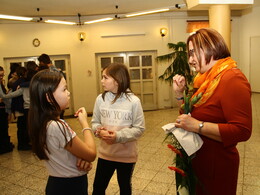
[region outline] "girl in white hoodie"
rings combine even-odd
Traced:
[[[93,186],[93,195],[105,195],[105,191],[115,170],[117,171],[117,177],[120,190],[120,194],[127,195],[132,194],[131,183],[132,175],[137,158],[137,140],[143,133],[145,129],[145,125],[143,111],[139,98],[132,93],[130,89],[130,78],[127,67],[122,64],[111,64],[103,69],[101,82],[105,92],[97,97],[93,113],[92,124],[92,128],[96,136],[100,138],[99,155],[96,173]]]

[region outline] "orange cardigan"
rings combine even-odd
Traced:
[[[221,80],[213,95],[202,105],[193,109],[191,116],[201,121],[216,123],[218,124],[222,142],[219,142],[203,136],[201,136],[204,142],[202,148],[196,153],[196,157],[193,159],[192,163],[200,184],[197,185],[197,194],[201,195],[205,194],[216,195],[223,194],[236,195],[236,191],[239,163],[239,155],[235,145],[240,142],[250,139],[252,128],[251,87],[246,78],[239,69],[231,69],[226,72],[221,79]]]

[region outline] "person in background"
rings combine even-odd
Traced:
[[[117,177],[120,190],[120,194],[127,195],[132,194],[131,180],[135,164],[137,160],[137,141],[143,133],[145,129],[145,124],[143,110],[139,98],[132,93],[130,89],[130,77],[126,66],[122,64],[111,64],[103,69],[101,82],[105,93],[99,95],[96,100],[93,113],[92,122],[92,128],[94,131],[96,136],[100,138],[99,155],[93,187],[93,195],[105,195],[105,192],[111,178],[115,170],[117,171]]]
[[[28,61],[26,64],[26,70],[27,68],[26,77],[26,81],[29,82],[30,82],[32,78],[38,71],[38,65],[34,62],[36,61]]]
[[[192,100],[202,94],[201,98],[194,105],[191,115],[183,114],[177,117],[176,122],[176,127],[184,129],[188,131],[198,133],[204,142],[201,148],[192,160],[192,165],[198,180],[196,190],[196,194],[203,195],[218,195],[223,194],[236,195],[239,166],[239,154],[236,145],[240,142],[246,141],[250,138],[252,130],[252,121],[251,92],[250,85],[242,72],[237,67],[236,63],[230,56],[229,50],[222,36],[216,30],[210,29],[200,29],[193,34],[187,39],[189,63],[198,73],[194,80],[194,93],[190,100]],[[182,101],[186,83],[185,78],[180,75],[173,76],[173,87],[178,101]]]
[[[7,93],[6,95],[0,88],[0,98],[6,99],[15,98],[21,96],[22,96],[23,100],[23,109],[21,109],[22,115],[18,117],[19,121],[18,119],[17,126],[19,123],[17,135],[18,141],[18,150],[30,150],[31,148],[30,141],[28,133],[28,123],[27,125],[28,117],[28,113],[30,104],[29,89],[30,82],[32,78],[37,72],[37,64],[33,61],[28,61],[26,64],[26,69],[25,78],[20,84],[15,91]]]
[[[18,78],[16,71],[17,68],[22,66],[18,63],[12,63],[10,66],[10,74],[9,72],[8,77],[7,88],[10,89],[12,88],[12,85]]]
[[[63,71],[58,69],[54,66],[56,65],[53,65],[51,60],[49,56],[49,55],[43,53],[43,54],[40,55],[38,59],[39,63],[39,71],[41,70],[48,69],[52,71],[54,71],[61,72],[64,78],[66,79],[66,75],[62,72]],[[64,119],[64,114],[65,110],[64,109],[61,113],[60,118]]]
[[[7,92],[8,93],[12,92],[14,83],[19,79],[19,78],[16,71],[18,67],[19,68],[22,66],[18,63],[12,63],[10,66],[10,72],[8,76],[7,89],[8,89]],[[7,108],[8,110],[8,121],[10,122],[14,122],[16,119],[14,113],[11,112],[11,104],[12,100],[11,99],[7,100],[7,99],[4,101],[8,101],[10,102],[10,108],[8,107],[7,106],[9,106],[9,104],[6,104],[6,110]]]
[[[49,56],[50,55],[45,54],[41,54],[38,58],[39,64],[39,70],[46,69],[50,69],[52,71],[57,71],[62,73],[64,77],[65,79],[65,77],[64,73],[53,64]]]
[[[24,114],[24,103],[23,94],[19,95],[21,96],[14,97],[12,98],[11,107],[12,113],[14,113],[14,118],[17,118],[17,128],[18,150],[30,150],[31,148],[30,141],[27,128],[27,122],[26,117]],[[21,84],[25,82],[26,78],[26,73],[27,71],[25,67],[18,67],[16,70],[16,72],[19,78],[13,84],[12,88],[12,92],[14,92],[18,90]]]
[[[10,142],[10,137],[8,131],[8,114],[6,110],[6,104],[4,100],[0,98],[0,154],[8,153],[9,152],[13,151],[13,149],[14,145]],[[0,66],[0,88],[6,93],[7,90],[6,89],[4,85],[4,70],[2,66]]]
[[[91,162],[95,161],[96,155],[96,149],[93,135],[87,120],[87,113],[83,107],[76,111],[75,115],[78,119],[81,126],[84,140],[82,141],[64,120],[60,119],[60,112],[69,106],[70,93],[67,89],[66,81],[60,72],[47,70],[43,70],[35,74],[30,85],[30,96],[29,123],[29,132],[32,143],[32,150],[40,160],[44,160],[49,176],[47,183],[46,190],[46,195],[55,195],[59,194],[64,195],[70,195],[74,194],[81,195],[88,195],[88,184],[86,172],[90,170],[92,166]]]
[[[8,81],[7,86],[9,90],[12,90],[13,86],[13,85],[18,79],[19,78],[16,71],[12,73],[11,77]]]
[[[49,55],[45,54],[41,54],[38,58],[39,64],[39,71],[45,69],[49,69],[50,67],[54,67],[50,59]]]
[[[30,140],[28,132],[28,115],[30,103],[30,99],[29,90],[30,82],[32,78],[37,72],[38,67],[36,63],[33,61],[28,61],[26,65],[26,69],[27,69],[24,82],[20,84],[20,88],[23,90],[22,93],[24,103],[23,105],[24,113],[23,111],[24,116],[23,116],[25,121],[24,126],[25,131],[24,131],[22,136],[23,142],[23,149],[30,148],[31,148]],[[19,148],[19,142],[18,144],[18,150]]]

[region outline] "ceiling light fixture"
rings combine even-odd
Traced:
[[[186,6],[186,4],[175,4],[175,6],[178,10],[179,9]]]
[[[81,14],[79,12],[78,14],[78,25],[80,26],[84,24],[81,23],[81,19],[79,18],[81,18]]]
[[[101,22],[112,20],[115,18],[109,18],[111,17],[107,18],[104,18],[95,20],[89,21],[84,22],[84,24],[89,24]]]
[[[142,12],[138,12],[121,15],[116,14],[115,17],[110,17],[93,20],[82,23],[81,22],[80,17],[82,16],[79,14],[78,13],[79,23],[66,21],[54,20],[46,20],[43,22],[48,23],[60,24],[73,25],[80,25],[80,26],[84,24],[91,24],[100,22],[109,21],[117,19],[122,19],[130,17],[146,15],[147,14],[153,14],[157,13],[166,12],[170,11],[174,9],[179,9],[187,5],[185,4],[176,4],[175,6],[167,7],[154,10],[147,10]],[[15,16],[5,15],[1,15],[0,13],[0,19],[4,19],[21,20],[25,21],[42,22],[43,18],[39,16],[39,19],[37,19],[26,17]],[[116,9],[118,9],[118,5],[115,5]],[[40,9],[41,8],[37,8],[38,13]]]
[[[77,23],[73,22],[62,21],[56,20],[46,20],[43,22],[48,23],[61,24],[73,25],[77,25],[75,24]]]
[[[165,12],[170,10],[170,8],[163,8],[165,9],[161,9],[155,10],[147,11],[135,13],[125,15],[126,17],[130,17],[143,15],[156,13]]]
[[[0,13],[0,19],[5,19],[16,20],[29,21],[33,20],[33,18],[27,17],[16,16],[6,15],[1,15]]]

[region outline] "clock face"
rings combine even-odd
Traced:
[[[33,40],[33,44],[36,48],[37,47],[40,45],[40,40],[36,38]]]

